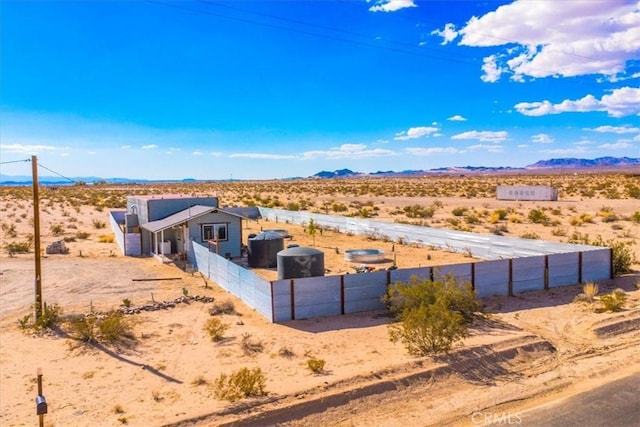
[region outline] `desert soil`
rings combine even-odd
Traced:
[[[596,313],[594,305],[572,302],[583,289],[578,285],[508,297],[494,297],[483,300],[487,317],[474,323],[470,335],[447,357],[413,357],[400,345],[389,342],[387,328],[391,320],[385,311],[273,324],[210,281],[153,258],[123,257],[115,244],[92,238],[68,243],[70,254],[42,257],[43,299],[49,304],[59,304],[67,314],[118,309],[126,298],[135,306],[178,299],[186,294],[213,297],[216,303],[231,301],[238,313],[220,316],[230,327],[223,342],[213,343],[203,328],[213,304],[196,301],[178,304],[173,308],[132,315],[137,342],[131,346],[116,347],[80,343],[61,329],[43,334],[24,333],[17,321],[30,313],[34,297],[34,254],[0,255],[0,426],[35,425],[36,372],[42,368],[44,392],[50,407],[44,425],[59,426],[134,425],[260,425],[323,426],[474,425],[474,413],[518,412],[558,395],[567,395],[640,370],[640,294],[638,273],[599,283],[601,294],[620,287],[629,295],[625,310],[617,313]],[[326,253],[325,266],[334,274],[354,269],[354,265],[344,262],[343,250],[350,248],[378,248],[390,253],[395,248],[397,265],[469,261],[460,255],[327,232],[315,235],[315,245]],[[245,399],[232,403],[214,398],[214,379],[244,367],[262,369],[267,379],[265,397]],[[596,212],[605,204],[625,216],[639,209],[627,200],[562,201],[563,224],[571,214],[568,206],[579,204],[580,211]],[[627,222],[618,230],[597,222],[581,226],[580,232],[612,239],[625,232],[639,248],[635,228]],[[92,231],[92,220],[108,221],[107,213],[85,207],[76,215],[78,228],[109,235],[109,230]],[[507,204],[496,200],[441,199],[444,213],[457,206],[483,206],[491,210]],[[558,239],[549,228],[525,223],[509,224],[511,235],[533,229],[541,238]],[[264,345],[261,352],[245,355],[241,343],[247,334]],[[310,246],[314,244],[300,226],[292,229],[293,242]],[[306,363],[311,358],[326,360],[325,373],[311,374]],[[283,224],[247,222],[246,233],[265,228],[282,228]],[[53,210],[45,225],[65,219],[61,212]],[[392,264],[392,256],[373,268],[386,268]],[[60,238],[45,232],[45,244]],[[27,222],[19,224],[19,234],[28,232]],[[417,202],[413,199],[393,201],[399,205]],[[378,220],[393,220],[382,212]],[[385,209],[392,210],[392,201],[385,201]],[[530,201],[522,209],[539,205]]]

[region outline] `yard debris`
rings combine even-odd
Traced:
[[[68,254],[69,252],[69,248],[68,248],[63,240],[59,240],[54,242],[46,247],[46,254]]]

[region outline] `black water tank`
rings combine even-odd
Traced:
[[[284,247],[284,239],[279,234],[271,232],[263,232],[248,240],[247,248],[248,250],[248,266],[254,268],[272,268],[277,266],[277,256],[278,252],[282,251]]]
[[[297,278],[324,276],[324,253],[317,249],[306,247],[292,247],[278,252],[277,257],[277,262],[278,280]]]

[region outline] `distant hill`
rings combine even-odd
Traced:
[[[601,157],[593,159],[563,158],[543,160],[521,168],[505,166],[496,167],[472,166],[445,167],[421,170],[379,171],[369,173],[357,172],[345,168],[333,171],[322,171],[306,178],[323,179],[370,177],[405,177],[444,174],[451,175],[503,173],[534,173],[538,170],[546,172],[563,169],[580,170],[586,170],[598,168],[609,170],[640,167],[640,158],[620,157]],[[116,184],[177,183],[212,182],[208,180],[198,180],[191,178],[187,178],[180,180],[154,180],[123,178],[77,177],[66,179],[55,176],[40,176],[38,180],[41,184],[50,185],[71,185],[75,183],[96,184]],[[31,176],[12,176],[0,174],[0,185],[32,185]],[[305,179],[301,177],[290,177],[289,180],[296,179]]]
[[[578,169],[601,168],[611,169],[627,167],[640,167],[640,158],[635,158],[623,157],[619,158],[611,157],[600,157],[602,158],[590,159],[564,158],[556,159],[542,160],[530,165],[521,168],[505,166],[496,167],[476,166],[467,166],[445,167],[421,170],[385,171],[380,171],[369,173],[364,173],[354,172],[348,169],[344,169],[333,171],[321,171],[310,178],[319,178],[323,179],[338,178],[361,177],[403,177],[418,176],[440,174],[458,174],[519,173],[531,172],[541,168],[547,171],[555,169]]]
[[[640,166],[640,158],[635,158],[623,157],[619,158],[613,157],[600,157],[602,158],[590,159],[565,158],[542,160],[526,167],[527,169],[550,168],[581,168],[604,167],[631,166]]]

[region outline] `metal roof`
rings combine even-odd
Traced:
[[[142,228],[151,232],[154,233],[168,229],[176,225],[187,222],[198,217],[205,215],[212,212],[218,212],[237,217],[242,218],[244,217],[233,212],[229,212],[219,208],[215,207],[199,205],[195,205],[186,209],[159,220],[149,222],[141,225]]]

